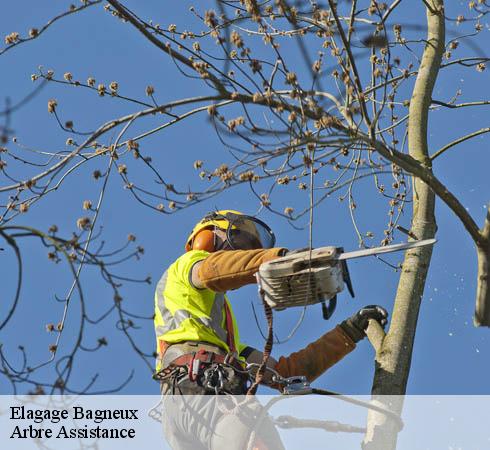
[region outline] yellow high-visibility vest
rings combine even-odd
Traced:
[[[231,307],[225,294],[216,292],[209,289],[198,289],[191,284],[191,270],[194,265],[208,256],[208,252],[201,250],[191,250],[180,257],[171,265],[163,275],[157,285],[155,293],[155,316],[154,320],[157,343],[157,354],[161,353],[161,341],[170,344],[188,341],[198,341],[205,342],[222,347],[227,353],[231,350],[227,343],[226,306],[227,306],[231,316],[233,327],[234,342],[238,355],[247,345],[240,343],[238,327]],[[157,357],[156,371],[161,369],[160,357]]]

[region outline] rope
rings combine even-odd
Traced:
[[[302,419],[292,416],[285,415],[277,417],[274,421],[275,425],[283,429],[304,428],[315,428],[324,429],[325,431],[337,433],[341,432],[344,433],[365,433],[367,428],[355,426],[334,421],[307,419]]]
[[[263,353],[263,358],[258,370],[256,374],[255,380],[247,391],[247,395],[255,395],[255,394],[260,383],[262,382],[267,365],[267,362],[271,354],[273,345],[273,316],[272,309],[265,299],[265,292],[262,286],[260,277],[258,273],[256,275],[257,283],[259,290],[259,294],[262,300],[265,314],[268,326],[268,334]]]
[[[364,407],[378,412],[392,419],[396,424],[400,432],[403,429],[404,425],[402,420],[399,415],[394,412],[368,402],[363,401],[348,397],[344,395],[331,391],[322,389],[312,388],[312,394],[332,396],[341,400],[355,405]]]

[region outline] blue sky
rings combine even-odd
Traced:
[[[120,93],[146,101],[145,86],[154,85],[156,99],[162,103],[207,92],[200,81],[183,78],[168,57],[150,45],[131,28],[112,17],[99,5],[57,23],[40,38],[1,55],[2,85],[0,101],[9,96],[14,104],[34,87],[29,76],[40,66],[54,70],[57,77],[68,71],[81,81],[92,75],[103,84],[118,81]],[[488,394],[489,330],[473,328],[476,269],[476,255],[471,239],[449,209],[438,200],[437,209],[438,233],[420,315],[407,393],[418,394]],[[184,242],[194,223],[205,213],[216,208],[236,209],[253,214],[259,205],[246,186],[239,187],[173,215],[163,215],[142,206],[131,197],[119,177],[111,177],[99,220],[108,250],[124,243],[128,233],[133,233],[146,252],[140,261],[127,261],[121,268],[124,275],[152,278],[152,285],[125,285],[122,289],[125,309],[147,317],[153,313],[153,290],[164,269],[182,253]],[[58,323],[63,306],[54,299],[65,295],[71,281],[65,266],[51,264],[37,241],[24,239],[21,245],[24,259],[25,279],[17,314],[0,336],[4,352],[19,364],[18,344],[24,346],[35,364],[49,357],[48,347],[54,336],[45,331],[45,323]],[[56,98],[62,120],[73,120],[77,129],[90,131],[111,118],[138,111],[137,106],[73,87],[49,84],[32,102],[15,113],[10,124],[20,144],[48,151],[64,149],[69,134],[61,132],[46,108],[47,100]],[[180,187],[203,186],[191,164],[197,159],[204,160],[206,168],[213,168],[228,157],[204,115],[198,115],[147,139],[141,148],[143,154],[150,155],[163,176]],[[146,366],[131,349],[126,337],[116,329],[117,316],[110,316],[97,326],[87,326],[85,346],[92,348],[99,337],[106,336],[109,345],[96,352],[80,354],[75,371],[74,387],[82,387],[98,372],[94,390],[108,389],[124,381],[132,370],[135,374],[122,393],[158,393],[158,388]],[[319,305],[308,308],[298,331],[288,341],[273,348],[276,357],[299,349],[366,304],[379,303],[391,311],[398,279],[394,270],[374,259],[361,259],[349,264],[357,298],[341,293],[337,312],[329,322],[323,321]],[[435,162],[434,171],[481,225],[489,197],[489,168],[488,139],[485,134],[454,149]],[[65,180],[63,187],[33,208],[16,223],[29,224],[45,230],[55,222],[63,235],[69,235],[82,211],[82,201],[89,199],[95,203],[100,187],[90,176],[95,169],[103,170],[106,164],[97,160]],[[316,386],[348,393],[369,393],[374,367],[374,353],[368,342],[362,342],[357,350],[316,382]],[[347,207],[334,195],[315,210],[314,245],[341,245],[350,250],[358,247]],[[486,108],[478,107],[449,112],[434,111],[429,123],[429,146],[434,150],[457,137],[488,125]],[[3,34],[39,27],[69,4],[63,1],[47,6],[39,2],[22,0],[4,5],[0,26]],[[461,101],[487,100],[488,72],[452,68],[440,76],[434,92],[434,99],[448,100],[461,88]],[[358,201],[357,215],[364,230],[374,231],[378,241],[386,221],[386,203],[377,196],[371,180],[360,181],[355,188]],[[254,319],[251,303],[262,313],[254,285],[229,294],[243,340],[261,349],[262,341]],[[164,25],[175,23],[184,28],[191,23],[187,2],[144,2],[126,2],[140,14]],[[290,248],[304,247],[308,241],[307,219],[298,221],[303,230],[293,229],[283,218],[263,211],[259,217],[269,223],[276,233],[278,244]],[[111,305],[112,293],[96,273],[83,270],[82,279],[87,307],[95,314]],[[2,267],[1,318],[6,313],[13,291],[14,270],[12,254],[0,254]],[[153,322],[135,320],[139,328],[134,331],[135,340],[146,351],[154,351]],[[61,353],[73,343],[80,305],[74,297],[60,348]],[[276,313],[276,332],[281,339],[287,336],[301,314],[299,310]],[[281,209],[291,202],[299,209],[307,205],[308,197],[292,187],[275,196]],[[422,6],[405,7],[399,19],[405,24],[420,24],[424,18]],[[158,116],[133,125],[129,134],[135,134],[159,123]],[[454,16],[466,9],[463,2],[448,4],[448,15]],[[135,167],[135,177],[151,184],[151,174]],[[53,364],[39,372],[47,380],[52,379]],[[461,56],[472,56],[476,50],[462,45]],[[480,44],[489,39],[487,25],[478,39]],[[449,38],[462,31],[454,25],[448,26]],[[4,378],[0,382],[2,393],[11,391]],[[407,210],[401,224],[408,228],[410,215]],[[401,257],[394,255],[389,260],[398,263]],[[398,234],[396,242],[404,241],[404,235]],[[1,185],[7,183],[0,174]]]

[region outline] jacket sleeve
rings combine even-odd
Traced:
[[[310,383],[316,379],[332,366],[353,350],[356,346],[350,337],[344,332],[340,326],[336,326],[335,328],[329,331],[317,340],[303,349],[288,356],[281,356],[275,368],[280,375],[284,377],[299,376],[304,375]]]
[[[224,292],[231,289],[236,289],[244,285],[255,283],[255,279],[254,275],[258,270],[261,264],[277,258],[283,254],[286,249],[280,248],[274,248],[270,249],[244,250],[224,250],[209,254],[202,262],[199,267],[198,272],[199,278],[206,288],[210,289],[216,292]]]

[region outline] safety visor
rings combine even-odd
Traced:
[[[275,237],[269,226],[259,219],[245,215],[227,212],[224,216],[228,224],[226,231],[227,241],[232,249],[240,249],[244,250],[265,248],[272,248],[275,243]]]

